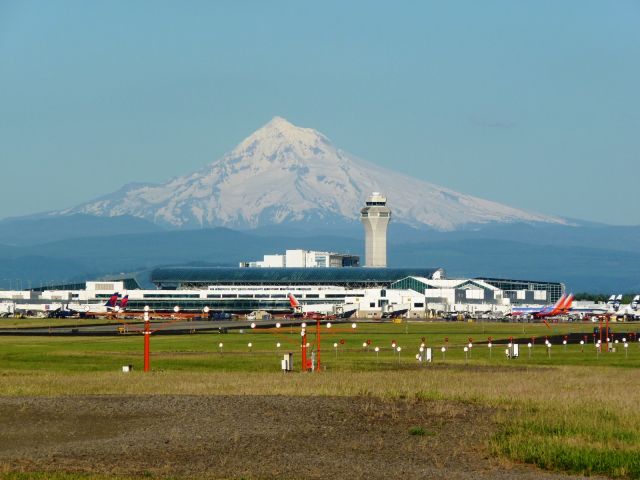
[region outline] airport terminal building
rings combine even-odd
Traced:
[[[254,312],[267,312],[274,315],[292,313],[292,308],[287,294],[292,293],[300,303],[308,305],[335,305],[335,309],[346,308],[356,311],[358,317],[373,318],[400,314],[409,317],[426,317],[455,312],[507,314],[513,305],[527,305],[536,306],[555,303],[565,292],[563,283],[489,278],[447,279],[443,268],[386,268],[387,228],[392,213],[383,194],[373,193],[361,211],[361,220],[365,228],[366,268],[359,267],[359,256],[325,251],[288,250],[283,254],[265,255],[261,261],[240,262],[240,267],[165,267],[153,269],[150,280],[157,287],[152,290],[141,289],[134,280],[99,281],[13,292],[0,292],[0,314],[12,310],[47,312],[57,308],[88,312],[96,310],[117,292],[128,297],[127,311],[142,311],[146,308],[158,312],[176,311],[213,316],[242,315]]]
[[[151,279],[156,288],[151,290],[141,289],[133,280],[96,281],[32,291],[0,292],[1,301],[24,305],[61,304],[82,310],[83,305],[103,303],[115,292],[129,296],[128,311],[142,311],[146,305],[153,311],[170,312],[177,306],[184,313],[200,313],[208,311],[212,317],[220,314],[243,315],[260,310],[277,315],[292,313],[288,295],[292,292],[302,304],[322,304],[349,305],[357,310],[357,316],[363,318],[376,318],[402,311],[403,317],[422,318],[444,313],[461,312],[473,314],[493,312],[497,315],[509,312],[512,305],[539,305],[553,303],[564,293],[564,284],[558,283],[486,278],[464,279],[447,279],[442,268],[271,268],[165,267],[152,270]]]

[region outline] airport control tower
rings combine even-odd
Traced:
[[[378,192],[373,192],[366,202],[366,207],[361,210],[361,220],[365,229],[365,267],[387,267],[387,262],[386,247],[387,227],[391,217],[391,211],[386,204],[386,198]]]

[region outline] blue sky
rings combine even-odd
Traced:
[[[528,210],[614,224],[640,224],[638,173],[640,157],[640,2],[633,0],[379,2],[373,1],[111,1],[107,2],[0,0],[0,156],[3,185],[0,189],[0,218],[71,206],[136,181],[160,182],[197,169],[217,158],[276,114],[298,125],[317,128],[345,150],[366,159],[440,185]]]

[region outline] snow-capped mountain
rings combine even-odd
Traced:
[[[244,140],[230,152],[199,171],[173,179],[161,185],[141,184],[128,185],[119,191],[71,209],[53,213],[59,215],[82,213],[103,216],[130,215],[171,227],[188,228],[207,226],[225,226],[233,228],[247,228],[295,222],[335,223],[356,221],[366,198],[373,191],[383,192],[387,197],[394,221],[417,227],[429,227],[441,230],[452,230],[471,224],[526,222],[565,223],[562,219],[527,212],[464,194],[398,173],[357,158],[339,149],[325,136],[313,129],[297,127],[280,117],[276,117]]]

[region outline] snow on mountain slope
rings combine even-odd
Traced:
[[[394,221],[418,227],[426,226],[441,230],[452,230],[471,224],[526,222],[565,223],[561,219],[527,212],[437,186],[381,167],[357,158],[335,147],[328,138],[313,129],[296,127],[281,117],[276,117],[244,140],[226,155],[197,172],[173,179],[162,185],[138,184],[127,186],[115,193],[55,214],[83,213],[103,216],[130,215],[173,227],[220,226],[242,228],[294,222],[333,223],[343,221],[355,222],[366,198],[373,191],[383,192],[388,198]]]

